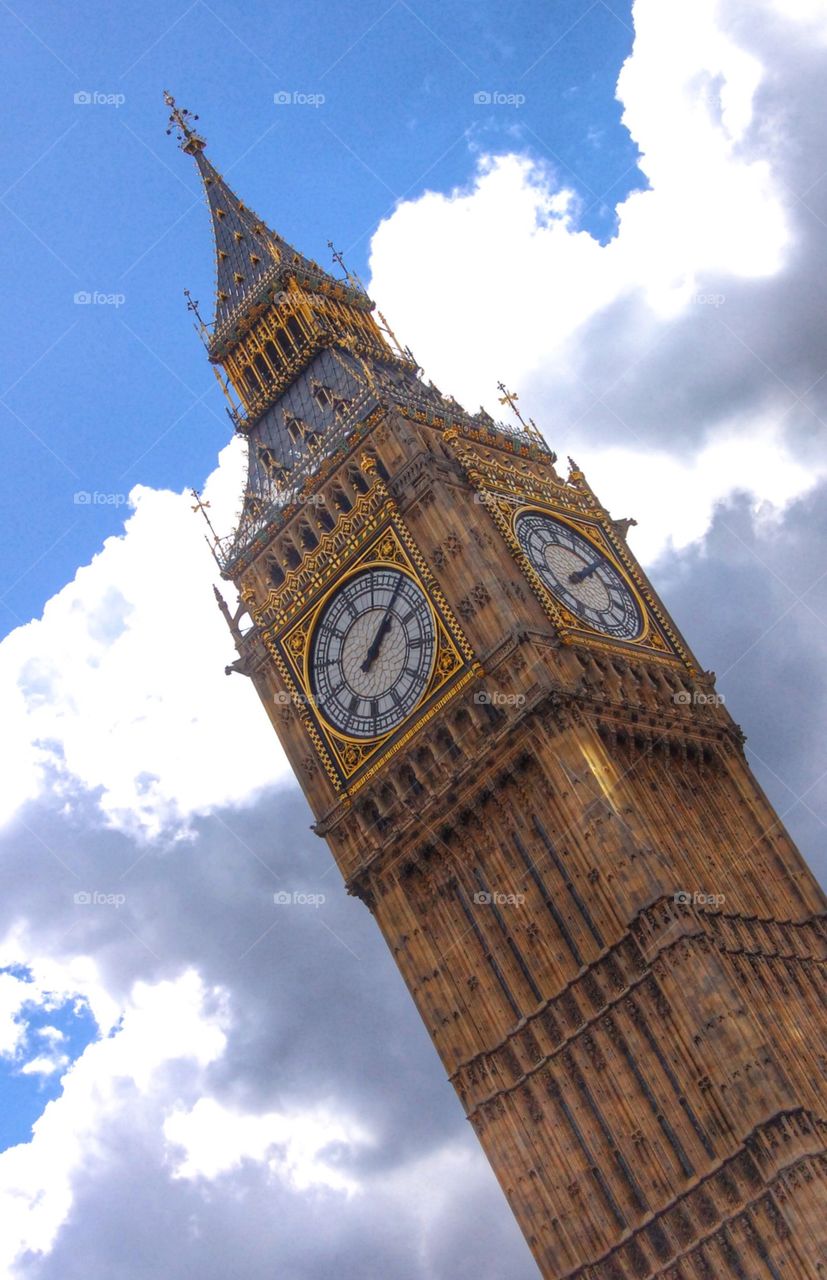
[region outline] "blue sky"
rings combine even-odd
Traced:
[[[64,1064],[74,1061],[97,1035],[97,1025],[87,1005],[81,1000],[45,997],[33,984],[32,1000],[22,1005],[16,1019],[23,1031],[20,1045],[14,1058],[0,1072],[0,1151],[30,1139],[32,1125],[42,1113],[48,1102],[59,1096],[62,1090],[62,1068],[49,1069],[54,1060],[62,1060]],[[0,974],[8,973],[28,983],[32,982],[31,972],[20,966],[9,966],[0,970]],[[25,1072],[21,1070],[24,1064],[39,1061],[47,1069]]]
[[[613,235],[615,202],[643,181],[613,93],[617,74],[632,45],[629,3],[575,0],[549,4],[378,3],[296,5],[195,3],[176,9],[156,1],[139,6],[6,7],[0,16],[7,61],[1,94],[4,116],[22,121],[4,140],[1,213],[7,265],[2,323],[4,465],[0,487],[4,557],[0,595],[4,631],[38,613],[46,601],[123,521],[123,498],[135,482],[177,488],[201,484],[230,433],[223,404],[184,309],[182,290],[187,286],[210,314],[212,242],[193,167],[166,135],[163,87],[200,115],[212,158],[246,200],[306,252],[329,263],[328,239],[345,251],[348,266],[365,277],[370,234],[400,199],[468,183],[476,151],[520,150],[547,160],[583,198],[583,226],[601,239]],[[491,271],[508,253],[507,237],[479,259],[479,272]],[[276,92],[324,97],[322,105],[274,105]],[[74,303],[80,290],[124,302]],[[85,505],[73,501],[77,492],[107,495]],[[88,105],[73,102],[84,91],[100,97]],[[491,105],[474,102],[477,94],[491,94]]]

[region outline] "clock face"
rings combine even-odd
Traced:
[[[516,519],[514,533],[533,567],[551,593],[575,615],[590,626],[612,637],[628,640],[636,639],[643,630],[643,619],[635,597],[625,580],[605,554],[567,524],[541,512],[522,512]]]
[[[319,711],[331,726],[352,738],[376,738],[397,728],[416,706],[428,686],[435,649],[435,634],[431,610],[422,588],[405,572],[394,567],[370,566],[344,582],[326,603],[313,633],[309,661],[310,688]]]

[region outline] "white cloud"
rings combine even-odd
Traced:
[[[120,1013],[120,1001],[107,988],[95,959],[91,955],[76,954],[66,958],[48,954],[33,941],[31,931],[20,922],[0,940],[0,968],[24,963],[29,974],[14,990],[17,1011],[30,1004],[48,1012],[78,1000],[87,1006],[101,1031],[105,1034],[116,1024]],[[38,1033],[54,1038],[55,1028],[42,1028]],[[21,1027],[23,1037],[28,1032],[24,1018]],[[59,955],[62,937],[54,948]],[[1,974],[0,979],[10,975]]]
[[[121,536],[107,539],[101,551],[46,605],[42,618],[16,630],[0,645],[0,680],[9,694],[3,764],[5,808],[0,821],[47,786],[60,788],[70,806],[73,787],[101,788],[100,807],[110,824],[154,835],[165,828],[180,828],[190,815],[247,799],[286,772],[283,757],[250,685],[241,677],[226,678],[223,667],[235,657],[232,640],[213,598],[212,583],[218,576],[189,496],[138,485],[129,496],[134,509]],[[240,484],[237,446],[231,445],[205,488],[218,529],[229,528]]]
[[[223,1053],[226,1044],[219,992],[207,992],[196,974],[190,971],[176,980],[154,984],[136,983],[125,1007],[119,1031],[89,1046],[63,1078],[63,1096],[49,1103],[33,1128],[33,1140],[0,1153],[0,1272],[7,1274],[22,1251],[47,1252],[72,1205],[72,1179],[84,1164],[94,1159],[114,1118],[163,1096],[163,1070],[175,1062],[188,1066],[190,1086],[199,1081],[202,1070]],[[217,1012],[207,1013],[207,1000],[218,1003]]]
[[[636,44],[619,77],[618,94],[624,104],[623,119],[642,152],[639,164],[652,189],[633,192],[619,208],[620,233],[605,247],[577,227],[577,203],[544,164],[522,155],[482,156],[474,183],[447,195],[432,192],[400,205],[379,227],[371,245],[372,289],[429,372],[446,381],[461,400],[492,399],[492,371],[502,367],[518,380],[567,353],[569,340],[587,320],[630,292],[640,291],[657,317],[671,318],[685,309],[706,276],[760,277],[780,269],[789,240],[783,200],[767,160],[747,159],[738,148],[753,117],[753,99],[763,71],[759,63],[719,30],[719,0],[683,0],[665,7],[656,0],[636,0]]]
[[[778,405],[781,377],[763,406],[732,403],[723,379],[718,400],[704,386],[704,362],[710,346],[739,343],[720,304],[744,286],[784,275],[795,246],[790,189],[778,169],[778,128],[757,107],[760,90],[777,72],[726,28],[741,9],[718,0],[635,0],[635,46],[618,79],[624,121],[641,152],[640,164],[650,188],[633,192],[619,208],[618,235],[604,246],[578,228],[578,204],[543,163],[523,154],[481,158],[474,182],[447,195],[431,192],[401,204],[379,227],[372,244],[370,289],[431,376],[472,410],[481,401],[497,413],[495,383],[501,377],[522,391],[521,408],[535,418],[559,453],[573,451],[602,500],[642,520],[634,545],[650,560],[671,541],[680,546],[704,534],[716,502],[738,487],[749,490],[757,502],[784,504],[827,472],[827,458],[798,460],[784,434],[785,422]],[[634,413],[621,416],[604,404],[606,381],[620,385],[639,363],[637,401],[668,400],[669,368],[646,363],[680,321],[682,340],[673,357],[676,382],[696,361],[695,382],[687,390],[696,403],[693,437],[663,421],[658,444],[638,433]],[[614,444],[589,452],[582,440],[592,423],[609,415]],[[741,346],[731,363],[755,361],[743,385],[755,388],[762,357]],[[618,351],[629,351],[629,367],[612,370]],[[682,384],[674,401],[681,408]]]
[[[66,1038],[65,1033],[57,1027],[48,1025],[38,1028],[36,1034],[40,1037],[46,1039],[50,1044],[54,1045],[62,1043]]]
[[[683,456],[652,449],[645,451],[615,446],[601,449],[589,459],[588,479],[604,504],[616,515],[635,517],[639,527],[631,531],[629,541],[637,556],[646,564],[651,563],[669,546],[678,550],[701,538],[711,524],[716,506],[736,488],[751,494],[756,511],[770,506],[780,511],[787,502],[811,489],[827,471],[827,458],[821,468],[796,457],[780,440],[773,421],[760,424],[743,423]]]
[[[31,1032],[35,1037],[47,1041],[48,1051],[39,1053],[19,1068],[22,1074],[51,1074],[69,1061],[57,1052],[65,1037],[63,1032],[52,1026],[31,1029],[27,1015],[34,1011],[49,1011],[61,1008],[78,999],[88,1003],[86,993],[81,991],[75,980],[85,968],[87,979],[95,969],[94,965],[75,962],[69,968],[51,961],[44,963],[27,960],[25,976],[9,972],[0,972],[0,1056],[19,1061],[26,1053]],[[0,945],[0,966],[4,967],[19,963],[21,956],[29,956],[29,951],[19,930]],[[110,1000],[104,996],[95,1002],[100,1009],[110,1007]]]
[[[757,7],[763,7],[775,15],[786,20],[791,20],[810,28],[808,34],[827,44],[827,8],[823,0],[759,0]]]
[[[190,1111],[177,1110],[165,1121],[164,1132],[170,1143],[181,1150],[174,1168],[174,1176],[193,1179],[199,1177],[212,1179],[238,1168],[244,1159],[265,1163],[272,1174],[300,1191],[319,1185],[351,1194],[359,1188],[357,1182],[326,1162],[325,1150],[335,1144],[349,1147],[364,1146],[369,1140],[365,1131],[344,1118],[321,1109],[287,1114],[272,1112],[256,1115],[243,1115],[210,1098],[201,1098]]]
[[[31,983],[11,973],[0,973],[0,1055],[13,1056],[25,1038],[25,1023],[20,1021],[19,1014],[24,1004],[32,998],[33,991]]]
[[[38,1075],[44,1077],[52,1075],[62,1071],[69,1064],[69,1058],[64,1053],[53,1057],[40,1055],[23,1064],[20,1069],[20,1075]]]

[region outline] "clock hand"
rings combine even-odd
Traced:
[[[569,576],[570,583],[578,583],[583,581],[587,578],[591,576],[600,565],[600,559],[597,559],[577,572],[572,572]]]
[[[391,612],[402,583],[402,573],[399,576],[383,618],[379,626],[372,642],[367,651],[365,659],[361,665],[361,670],[366,673],[368,672],[378,654],[380,646],[391,625]]]

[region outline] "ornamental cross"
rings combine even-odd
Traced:
[[[502,381],[497,384],[499,390],[502,394],[498,402],[503,405],[508,404],[519,421],[525,428],[526,425],[518,408],[517,403],[519,396],[515,393],[508,391],[504,383]]]
[[[198,491],[193,488],[190,494],[196,499],[195,503],[191,508],[193,512],[201,512],[205,520],[215,542],[218,543],[218,537],[207,514],[207,510],[211,505],[209,501],[203,501]]]

